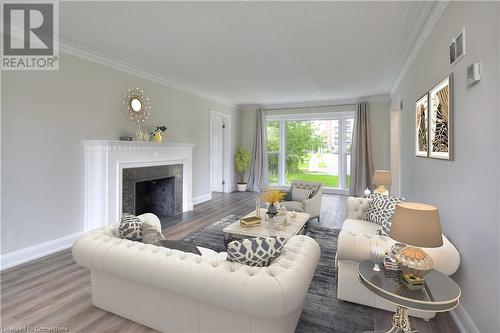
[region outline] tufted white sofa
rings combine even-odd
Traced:
[[[268,267],[258,268],[225,261],[219,256],[201,256],[118,238],[116,234],[118,224],[100,228],[82,235],[73,245],[73,256],[77,263],[90,269],[91,277],[92,300],[96,306],[163,332],[173,333],[178,332],[294,332],[302,310],[305,298],[320,256],[320,248],[316,241],[306,236],[294,236],[287,243],[282,254]]]
[[[338,238],[335,264],[337,269],[337,298],[386,310],[395,311],[396,306],[377,296],[362,285],[358,278],[358,264],[364,260],[371,259],[370,253],[371,247],[378,246],[389,250],[396,241],[387,236],[377,235],[376,231],[380,226],[374,223],[364,220],[365,215],[371,199],[365,198],[349,197],[347,207],[347,218],[344,222]],[[432,257],[435,269],[449,276],[456,272],[460,264],[460,255],[452,243],[443,235],[443,246],[436,248],[423,248]],[[426,319],[434,317],[436,313],[409,310],[411,315]]]

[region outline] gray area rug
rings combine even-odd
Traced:
[[[336,271],[334,263],[339,230],[322,227],[313,221],[306,235],[313,238],[319,243],[321,250],[321,257],[307,295],[304,308],[296,330],[297,333],[321,332],[359,332],[367,330],[373,330],[373,312],[371,308],[362,305],[336,300]],[[185,240],[194,242],[198,246],[207,247],[219,252],[225,251],[223,228],[239,219],[236,215],[230,215],[218,221],[185,238]]]

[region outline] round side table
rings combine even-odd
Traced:
[[[387,331],[375,331],[379,332],[418,332],[412,329],[408,316],[408,309],[432,312],[445,312],[453,309],[458,305],[461,292],[460,287],[452,279],[436,270],[433,270],[425,276],[425,280],[424,287],[419,289],[410,289],[401,281],[399,276],[392,274],[387,271],[383,267],[378,271],[373,271],[374,262],[370,260],[365,260],[359,264],[358,269],[359,278],[363,285],[377,295],[397,306],[397,310],[392,320],[392,327]]]

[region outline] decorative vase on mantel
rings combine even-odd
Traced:
[[[161,132],[157,132],[154,134],[154,138],[157,143],[161,143],[162,141],[162,137]]]

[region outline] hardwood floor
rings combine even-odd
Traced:
[[[156,331],[98,308],[92,305],[89,270],[79,266],[73,260],[70,249],[0,272],[1,309],[0,316],[0,331],[9,331],[9,328],[22,327],[49,327],[56,328],[58,332],[156,332]],[[182,239],[187,235],[230,214],[245,215],[254,208],[256,193],[244,192],[237,192],[228,194],[215,193],[211,201],[197,205],[193,212],[182,214],[171,219],[166,223],[169,228],[163,232],[170,239]],[[333,228],[340,228],[345,217],[346,197],[330,195],[324,195],[320,223]],[[442,314],[428,322],[412,318],[412,324],[422,332],[458,332],[449,314]],[[389,328],[392,314],[386,311],[374,310],[374,325],[376,329]]]

